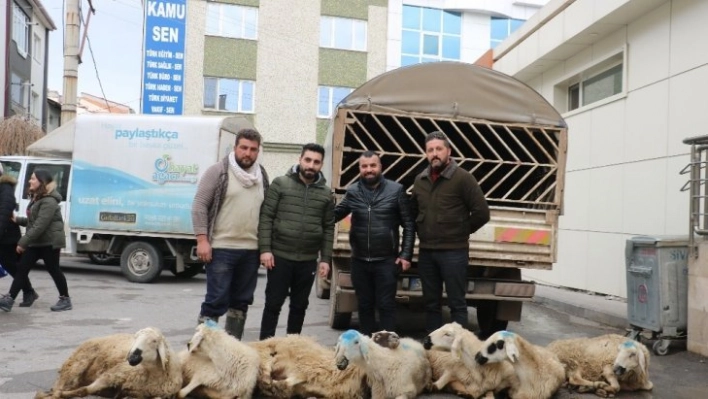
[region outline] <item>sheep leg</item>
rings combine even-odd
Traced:
[[[442,391],[445,386],[451,381],[453,374],[450,370],[445,370],[443,374],[433,383],[434,386],[437,390]]]
[[[182,399],[186,398],[189,393],[190,393],[200,385],[202,385],[198,382],[195,382],[195,379],[192,379],[187,386],[183,387],[179,392],[177,398]]]
[[[614,395],[620,391],[620,385],[614,373],[613,369],[611,365],[605,365],[603,368],[603,372],[602,374],[609,384],[609,386],[595,391],[596,395],[603,397],[614,397]]]
[[[609,387],[609,385],[603,381],[590,381],[584,378],[579,370],[577,370],[571,373],[568,373],[567,377],[568,379],[568,383],[572,386],[579,387],[579,392],[583,393],[584,392],[595,391],[599,389],[605,389]]]
[[[111,387],[111,385],[106,378],[101,377],[89,385],[72,390],[58,392],[58,397],[63,399],[66,398],[81,397],[85,397],[96,393]],[[55,392],[55,398],[57,395]]]

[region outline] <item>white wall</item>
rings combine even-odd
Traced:
[[[4,86],[6,84],[5,80],[6,72],[6,65],[5,61],[7,58],[7,54],[8,50],[6,45],[7,39],[7,29],[0,29],[0,53],[2,57],[3,62],[0,62],[0,74],[1,80]],[[4,113],[6,97],[7,93],[4,90],[1,96],[0,94],[0,117],[4,117]],[[7,21],[7,11],[6,6],[0,6],[0,21]]]
[[[688,235],[688,195],[679,190],[688,178],[678,174],[687,163],[689,147],[681,143],[684,138],[708,134],[704,121],[708,103],[708,42],[699,39],[708,35],[708,27],[702,21],[708,13],[708,2],[697,0],[673,0],[665,3],[636,18],[592,45],[578,47],[576,51],[528,82],[552,103],[558,103],[554,86],[618,48],[627,48],[626,95],[599,106],[573,111],[565,115],[569,128],[569,142],[565,197],[565,213],[560,222],[558,262],[552,271],[528,271],[524,276],[544,282],[626,297],[624,251],[625,241],[635,235]],[[522,45],[508,54],[512,57],[522,58]],[[503,68],[522,68],[518,64],[513,67],[511,62],[501,62]]]

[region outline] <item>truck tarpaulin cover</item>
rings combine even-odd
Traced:
[[[524,83],[502,73],[480,66],[456,62],[437,62],[419,64],[390,71],[372,79],[355,90],[339,103],[339,108],[376,112],[433,115],[445,117],[478,119],[508,123],[524,123],[566,128],[565,122],[558,112],[539,94]]]

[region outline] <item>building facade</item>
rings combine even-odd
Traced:
[[[0,7],[0,18],[6,22],[7,29],[0,33],[4,59],[0,69],[4,77],[6,89],[0,103],[4,117],[16,115],[24,115],[39,125],[46,131],[47,115],[46,87],[47,83],[48,51],[48,41],[50,32],[57,29],[40,0],[12,0],[5,3],[5,7]]]
[[[678,174],[689,162],[689,147],[681,142],[684,138],[707,134],[702,117],[708,106],[703,90],[708,88],[708,43],[698,39],[708,28],[702,21],[708,13],[708,2],[697,0],[578,0],[551,2],[494,51],[494,68],[518,78],[537,90],[563,114],[569,126],[569,139],[564,214],[561,218],[558,242],[559,258],[552,272],[528,272],[527,276],[547,283],[627,297],[625,254],[626,240],[638,235],[688,235],[688,193],[680,191],[689,177]]]
[[[339,101],[364,82],[386,71],[414,63],[447,60],[473,62],[493,45],[502,40],[548,0],[523,1],[443,0],[370,0],[345,1],[337,0],[218,0],[214,1],[188,0],[187,17],[183,114],[244,114],[251,119],[264,136],[264,162],[274,176],[282,173],[297,160],[302,144],[309,142],[324,142],[331,116]]]

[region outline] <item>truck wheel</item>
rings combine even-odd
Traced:
[[[486,339],[497,331],[506,330],[508,324],[508,320],[500,320],[496,319],[497,307],[498,303],[494,301],[480,301],[476,308],[477,312],[477,320],[480,330],[478,334],[479,339],[484,340]]]
[[[325,282],[323,278],[318,275],[317,275],[315,279],[316,297],[322,299],[329,299],[330,297],[330,286]]]
[[[148,283],[152,282],[160,276],[163,266],[163,258],[161,253],[151,244],[147,242],[137,241],[129,244],[123,249],[121,257],[121,270],[123,274],[129,281],[139,283]]]
[[[188,279],[194,277],[203,271],[203,265],[197,265],[187,266],[185,270],[181,272],[176,272],[176,266],[170,266],[170,270],[175,277],[182,279]]]
[[[336,294],[330,298],[330,303],[329,324],[332,329],[339,330],[344,330],[349,328],[351,320],[352,312],[346,313],[336,312],[336,307],[337,297]]]
[[[91,253],[87,255],[93,264],[102,265],[115,265],[120,263],[120,258],[116,256],[103,253]]]

